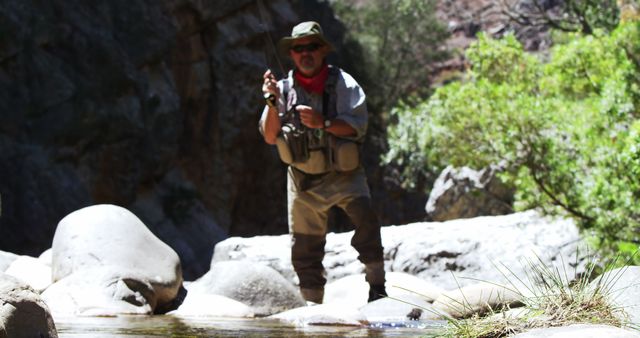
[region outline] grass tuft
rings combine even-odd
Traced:
[[[524,305],[522,315],[509,315],[505,312],[497,313],[492,311],[486,316],[475,315],[466,319],[459,319],[447,318],[449,325],[443,336],[461,338],[495,338],[511,336],[531,329],[538,328],[565,326],[578,323],[601,324],[620,327],[625,323],[627,317],[622,308],[611,305],[609,295],[614,284],[624,272],[624,268],[606,279],[599,278],[592,281],[597,266],[594,256],[589,256],[585,273],[578,275],[576,271],[571,278],[565,269],[561,270],[556,267],[548,267],[537,255],[535,260],[526,260],[526,277],[527,283],[518,277],[509,269],[505,267],[512,275],[506,276],[512,290],[522,296]],[[605,272],[612,270],[617,264],[615,260],[604,268]],[[561,266],[566,266],[563,261]]]

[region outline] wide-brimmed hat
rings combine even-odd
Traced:
[[[313,37],[317,38],[320,42],[329,47],[330,52],[334,49],[331,43],[325,39],[321,26],[317,22],[311,21],[306,21],[299,24],[293,27],[290,37],[285,37],[281,39],[278,43],[278,50],[281,55],[288,56],[291,45],[295,40],[306,37]]]

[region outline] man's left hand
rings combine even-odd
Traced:
[[[318,112],[309,106],[303,105],[296,106],[296,110],[300,113],[300,117],[302,124],[309,128],[323,128],[324,123],[324,119],[321,113]]]

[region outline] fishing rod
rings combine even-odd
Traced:
[[[273,40],[269,30],[267,24],[268,23],[272,26],[270,21],[268,19],[267,12],[264,5],[263,0],[257,0],[258,8],[261,18],[260,25],[264,33],[265,33],[266,43],[275,57],[279,67],[283,75],[286,74],[282,63],[280,59]]]
[[[286,73],[277,51],[275,47],[275,44],[272,38],[269,30],[266,23],[272,23],[268,19],[267,12],[264,5],[263,0],[257,0],[258,9],[261,18],[260,25],[262,29],[265,34],[266,43],[273,55],[274,55],[283,77],[287,74]],[[275,105],[275,95],[270,93],[265,93],[264,98],[269,105]]]
[[[297,96],[295,92],[289,85],[286,72],[281,61],[270,32],[266,24],[268,22],[267,12],[264,6],[263,0],[257,0],[258,8],[261,18],[260,25],[265,33],[266,43],[275,57],[283,77],[283,91],[285,98],[291,106],[280,116],[293,114],[293,122],[285,124],[283,128],[288,128],[292,135],[299,137],[305,134],[306,128],[301,122],[299,113],[295,108],[296,106]],[[264,98],[267,105],[272,106],[276,106],[276,96],[271,93],[265,93]],[[288,95],[293,93],[293,99]]]

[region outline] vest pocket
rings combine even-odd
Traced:
[[[333,166],[336,171],[341,171],[341,172],[354,170],[359,167],[360,157],[359,147],[356,142],[339,139],[335,138],[335,142],[333,146]]]
[[[282,132],[276,139],[276,145],[280,158],[284,163],[289,164],[303,162],[307,161],[309,159],[308,138],[305,133],[299,134],[292,132]]]
[[[290,149],[283,136],[278,136],[276,139],[276,145],[279,156],[282,162],[286,164],[291,164],[293,161],[293,156]]]
[[[308,174],[319,174],[329,172],[328,168],[325,154],[323,149],[319,149],[317,150],[309,150],[309,157],[307,161],[296,163],[292,163],[296,168]]]

